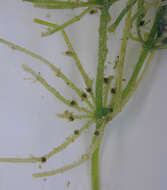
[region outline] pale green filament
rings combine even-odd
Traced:
[[[129,31],[131,16],[132,11],[130,9],[129,11],[125,21],[125,25],[123,33],[122,41],[121,46],[120,54],[118,63],[116,79],[116,92],[117,92],[115,96],[114,97],[114,109],[122,110],[121,109],[120,104],[121,100],[122,88],[122,84],[123,76],[125,60],[126,53],[128,40],[129,35]]]
[[[126,104],[134,93],[145,75],[148,69],[156,49],[166,48],[166,43],[161,43],[162,39],[158,37],[158,30],[164,29],[163,28],[162,18],[166,15],[159,10],[161,10],[160,6],[165,6],[167,5],[166,1],[153,3],[149,3],[144,0],[128,0],[126,5],[121,12],[112,25],[110,25],[110,6],[120,0],[97,0],[93,1],[89,0],[87,2],[79,1],[42,0],[24,0],[34,4],[34,6],[47,9],[71,9],[84,7],[80,14],[74,17],[63,24],[59,25],[39,19],[34,19],[34,22],[48,27],[49,31],[42,33],[43,36],[48,36],[60,30],[62,34],[68,49],[64,54],[67,55],[74,59],[75,65],[79,71],[84,81],[85,85],[84,90],[79,88],[54,65],[46,59],[41,56],[14,44],[3,39],[0,39],[0,43],[6,44],[11,48],[27,54],[49,66],[59,79],[60,77],[87,105],[87,107],[81,106],[74,100],[68,100],[46,81],[41,75],[37,73],[27,66],[23,65],[24,70],[34,76],[37,81],[38,81],[59,100],[71,108],[75,110],[74,114],[70,109],[61,114],[57,114],[57,117],[67,119],[71,121],[86,119],[85,124],[76,130],[74,130],[74,133],[66,138],[63,143],[57,146],[47,153],[40,157],[14,158],[0,158],[0,162],[19,163],[43,163],[68,147],[71,143],[75,142],[80,135],[94,124],[96,125],[96,129],[92,137],[92,142],[86,154],[83,154],[79,160],[61,168],[54,170],[33,174],[34,177],[43,177],[50,176],[65,172],[78,166],[91,158],[91,168],[92,190],[100,190],[100,179],[99,164],[100,146],[105,127],[122,109]],[[82,18],[92,9],[90,8],[98,8],[100,13],[98,40],[98,64],[95,79],[91,79],[84,68],[76,52],[73,47],[71,42],[64,29],[75,22],[79,21]],[[108,47],[107,41],[110,36],[108,31],[113,32],[119,25],[125,18],[125,22],[121,42],[120,53],[117,58],[116,65],[114,68],[116,72],[114,84],[114,90],[111,99],[109,97],[113,76],[109,75],[104,81],[104,70],[107,59]],[[126,61],[126,57],[128,49],[128,44],[129,40],[132,40],[140,45],[141,47],[137,60],[134,64],[134,69],[131,75],[128,79],[125,88],[123,83]],[[149,22],[145,16],[148,10],[152,5],[156,6],[157,10],[155,19],[150,30],[148,28],[146,36],[142,26]],[[96,84],[92,84],[94,80]]]
[[[77,119],[83,119],[86,118],[84,119],[92,118],[95,116],[93,115],[77,115],[75,114],[74,116],[73,112],[69,112],[67,109],[64,113],[60,114],[56,114],[57,117],[62,118],[68,119],[69,121],[73,121]]]
[[[106,85],[104,87],[104,91],[103,104],[105,108],[107,106],[109,93],[111,87],[111,83],[114,78],[114,76],[110,76],[109,78],[108,76],[108,81]]]
[[[76,140],[80,135],[94,123],[94,119],[92,119],[90,120],[78,130],[78,133],[79,135],[74,134],[66,138],[66,140],[64,141],[65,142],[55,148],[47,154],[46,154],[43,156],[47,158],[47,159],[51,157],[57,153],[63,150],[70,144]]]
[[[42,172],[33,174],[33,177],[44,177],[56,175],[72,169],[80,165],[89,159],[90,159],[90,158],[92,154],[96,149],[98,147],[99,147],[101,141],[103,136],[104,130],[104,126],[99,130],[100,134],[97,138],[96,136],[94,141],[90,146],[88,151],[85,155],[84,153],[79,160],[74,162],[71,164],[61,168],[54,170],[53,170],[46,172]]]
[[[47,154],[44,155],[40,157],[21,158],[0,158],[0,162],[18,163],[35,163],[43,161],[40,159],[45,158],[47,160],[59,152],[65,149],[68,145],[72,143],[87,129],[94,123],[94,119],[92,119],[90,120],[78,130],[78,135],[74,134],[66,138],[66,140],[60,145],[55,148]]]
[[[62,33],[67,46],[69,51],[72,52],[72,56],[74,59],[75,63],[83,78],[87,87],[92,87],[92,80],[91,80],[86,72],[83,67],[79,59],[77,54],[74,49],[66,33],[64,33],[66,32],[62,30]]]
[[[23,0],[25,1],[34,3],[34,6],[39,8],[50,9],[73,9],[83,7],[88,7],[92,8],[90,7],[95,8],[95,7],[97,8],[101,6],[93,2],[78,2],[62,1],[44,1],[36,0],[38,1],[30,0]]]
[[[52,70],[53,71],[55,72],[56,76],[60,78],[71,88],[81,97],[83,93],[82,90],[81,90],[72,82],[61,72],[61,70],[51,63],[46,59],[41,56],[26,49],[20,46],[16,45],[15,44],[5,40],[1,38],[0,39],[0,43],[4,43],[3,44],[7,45],[14,50],[16,50],[24,53],[31,56],[36,59],[37,59],[42,62],[49,66]],[[87,98],[85,98],[84,101],[88,104],[91,109],[94,109],[92,104],[91,104]]]
[[[23,69],[27,72],[33,75],[36,79],[38,81],[49,91],[58,99],[65,104],[70,107],[72,107],[79,111],[82,111],[90,114],[93,112],[91,112],[87,109],[83,107],[78,106],[77,104],[75,105],[71,105],[71,101],[66,99],[54,88],[48,84],[44,78],[43,78],[38,74],[32,70],[32,69],[25,65],[23,65]]]
[[[44,36],[48,36],[55,33],[56,32],[60,31],[70,25],[78,21],[86,14],[92,9],[88,8],[86,9],[85,10],[81,12],[82,13],[78,15],[68,21],[61,25],[59,25],[56,27],[55,27],[47,32],[43,32],[42,34],[43,38]],[[34,22],[38,22],[40,20],[34,19]]]

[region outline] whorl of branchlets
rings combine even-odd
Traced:
[[[161,43],[165,44],[163,43],[167,44],[167,5],[164,6],[163,5],[160,9],[161,15],[162,15],[158,26],[158,32],[157,37],[161,39]],[[163,2],[167,0],[161,0]]]

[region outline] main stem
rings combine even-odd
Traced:
[[[104,66],[107,56],[107,29],[108,23],[110,19],[110,16],[108,11],[108,7],[105,7],[101,9],[100,23],[99,30],[99,41],[98,60],[98,64],[96,80],[96,110],[97,112],[103,109],[103,89],[104,71]],[[99,155],[100,145],[95,151],[92,156],[91,161],[91,174],[92,186],[92,190],[100,190],[100,184],[99,165]],[[97,130],[101,127],[98,123],[96,126],[96,130]],[[96,138],[95,136],[93,139],[93,143]]]
[[[98,58],[98,65],[96,79],[96,110],[99,111],[102,109],[103,105],[102,106],[103,100],[102,102],[103,94],[103,89],[104,71],[104,65],[106,60],[107,54],[107,29],[108,23],[110,19],[110,16],[108,12],[108,8],[107,7],[103,7],[105,8],[101,9],[100,23],[99,30],[99,41]]]
[[[96,149],[92,155],[91,162],[91,178],[92,186],[92,190],[100,190],[100,180],[99,165],[99,156],[100,146],[101,142],[98,147]],[[100,131],[100,135],[102,135],[101,139],[101,141],[103,136],[105,125],[106,127],[107,122],[106,121],[98,122],[97,120],[96,126],[96,130],[99,131]],[[98,137],[96,136],[94,136],[92,142],[93,145],[96,141]]]
[[[100,190],[100,183],[99,168],[99,153],[100,147],[98,147],[93,154],[91,160],[91,178],[92,186],[92,190]]]
[[[107,28],[109,20],[110,16],[109,18],[108,8],[104,6],[104,7],[101,11],[100,23],[99,32],[99,43],[98,60],[98,64],[96,82],[96,112],[100,112],[100,110],[103,110],[103,87],[104,69],[104,65],[106,60],[107,54]],[[161,11],[158,10],[155,20],[147,39],[143,44],[143,49],[141,53],[133,73],[127,85],[123,91],[120,98],[125,99],[131,91],[132,90],[138,76],[147,57],[150,51],[154,46],[155,45],[157,40],[156,36],[158,27],[160,23],[160,19],[162,15]],[[91,168],[92,186],[92,190],[100,190],[100,185],[99,164],[99,155],[100,145],[95,151],[92,156],[91,163],[92,164]],[[97,131],[101,126],[97,121],[96,128]],[[96,137],[93,137],[93,142],[95,141]],[[122,74],[122,69],[121,71],[121,76]]]

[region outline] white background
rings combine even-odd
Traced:
[[[167,186],[167,150],[166,146],[167,142],[166,133],[167,135],[166,113],[167,101],[166,103],[167,91],[166,85],[167,81],[167,75],[166,50],[158,52],[152,63],[148,74],[132,99],[123,111],[106,129],[101,151],[101,176],[102,190],[164,190]],[[54,74],[43,64],[26,55],[16,52],[1,44],[0,45],[0,135],[0,156],[11,156],[26,157],[30,154],[36,156],[44,154],[60,143],[78,127],[82,125],[84,121],[74,123],[70,123],[56,118],[56,113],[62,113],[66,107],[59,102],[38,83],[33,83],[32,80],[24,80],[31,77],[20,68],[23,63],[28,65],[41,74],[55,87],[60,90],[67,98],[75,97],[71,90],[63,89],[64,85],[62,81],[55,78]],[[31,4],[25,3],[18,0],[1,0],[0,5],[0,37],[25,47],[46,57],[59,67],[75,82],[79,83],[83,86],[80,76],[71,59],[63,56],[61,53],[67,50],[60,32],[55,35],[47,38],[41,38],[39,33],[45,29],[38,25],[33,23],[33,17],[41,18],[55,22],[59,24],[76,14],[77,10],[71,11],[50,11],[33,8]],[[33,165],[29,164],[8,164],[0,163],[0,190],[14,190],[19,189],[30,190],[50,190],[55,189],[68,190],[90,190],[90,164],[88,162],[79,167],[63,174],[47,178],[47,181],[32,178],[32,173],[39,171],[38,164]],[[97,56],[97,38],[98,15],[87,16],[80,22],[68,27],[67,31],[74,46],[87,71],[93,76],[96,70]],[[94,130],[91,129],[65,151],[59,154],[42,167],[45,170],[58,168],[78,159],[88,148],[91,135]],[[49,13],[52,18],[47,18]],[[65,185],[70,181],[70,186]]]

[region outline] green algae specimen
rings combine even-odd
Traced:
[[[68,87],[72,89],[80,99],[80,102],[75,100],[66,99],[61,93],[54,88],[38,73],[33,70],[27,65],[23,65],[23,69],[30,74],[42,85],[60,101],[71,109],[57,115],[57,117],[67,119],[72,122],[78,119],[87,119],[87,122],[79,129],[74,131],[72,135],[65,139],[63,143],[44,155],[38,157],[26,158],[0,158],[0,162],[27,163],[43,163],[48,162],[51,157],[68,147],[68,145],[74,142],[83,132],[94,124],[97,126],[92,137],[92,142],[86,153],[82,155],[80,159],[64,167],[50,171],[42,172],[33,174],[33,177],[43,177],[55,175],[66,171],[76,167],[88,160],[91,159],[92,190],[100,190],[99,155],[100,146],[106,126],[110,122],[119,114],[136,90],[141,81],[145,75],[153,58],[155,51],[161,49],[165,49],[167,46],[167,1],[158,1],[154,3],[150,3],[144,0],[127,0],[125,7],[120,7],[120,11],[116,19],[112,21],[112,6],[120,0],[101,0],[79,1],[38,0],[24,0],[33,4],[35,8],[54,9],[73,9],[82,8],[81,13],[71,19],[60,25],[42,20],[38,18],[33,19],[35,23],[48,27],[48,31],[42,32],[41,36],[45,37],[53,35],[57,32],[61,32],[68,49],[64,54],[72,57],[78,70],[82,77],[85,84],[85,88],[81,89],[77,87],[77,83],[73,83],[63,72],[48,60],[41,56],[33,52],[15,44],[0,38],[0,43],[5,44],[11,48],[26,54],[44,63],[54,72],[56,76],[62,79]],[[92,80],[82,65],[78,55],[73,47],[71,42],[65,30],[70,25],[82,19],[87,14],[93,14],[96,10],[100,11],[100,15],[98,33],[98,50],[97,54],[98,58],[96,78]],[[120,51],[119,55],[116,60],[115,75],[105,76],[105,67],[107,63],[108,48],[108,44],[107,44],[109,37],[114,35],[114,33],[121,24],[123,25],[123,29],[121,38]],[[124,75],[126,64],[127,64],[126,59],[128,49],[128,45],[131,40],[140,46],[140,51],[137,57],[134,69],[131,75],[124,86]],[[151,21],[147,14],[152,7],[157,8],[154,17]],[[80,105],[82,101],[86,103],[84,107]],[[77,114],[73,114],[72,110],[77,110]]]

